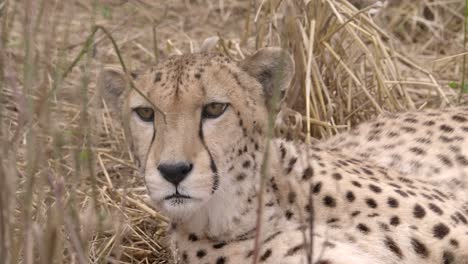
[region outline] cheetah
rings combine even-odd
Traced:
[[[318,144],[323,147],[331,150],[344,152],[373,162],[379,165],[396,170],[405,175],[410,175],[421,180],[426,180],[448,190],[459,199],[466,199],[466,191],[468,187],[465,181],[468,177],[468,141],[465,137],[468,132],[468,107],[460,107],[441,110],[427,110],[415,112],[392,114],[385,114],[373,121],[364,123],[348,132],[340,134]]]
[[[172,241],[175,258],[178,263],[247,263],[257,261],[261,263],[371,264],[414,263],[468,263],[468,217],[462,203],[434,184],[380,165],[370,160],[320,146],[276,138],[269,139],[269,112],[278,112],[271,98],[287,89],[294,75],[294,62],[288,53],[278,48],[264,48],[239,63],[221,54],[202,53],[173,56],[136,76],[130,76],[113,67],[104,67],[98,78],[98,85],[104,98],[120,116],[130,148],[146,184],[148,193],[155,206],[170,218],[171,223],[168,232]]]

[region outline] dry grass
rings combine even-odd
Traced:
[[[197,51],[205,38],[212,37],[212,48],[239,60],[262,46],[281,46],[293,53],[297,70],[294,84],[288,92],[284,110],[277,124],[278,131],[288,136],[306,139],[327,137],[385,111],[399,111],[456,104],[459,92],[448,87],[448,83],[461,83],[465,50],[463,45],[464,1],[394,1],[378,13],[374,22],[368,15],[368,9],[359,11],[345,0],[313,0],[304,5],[304,1],[194,0],[163,1],[87,0],[61,1],[45,0],[2,0],[0,4],[0,187],[0,259],[7,263],[170,263],[169,254],[165,248],[164,229],[168,220],[149,205],[141,178],[137,176],[120,126],[100,104],[95,92],[96,73],[105,64],[119,61],[110,41],[101,31],[97,33],[80,61],[64,79],[64,73],[83,47],[94,26],[103,26],[112,34],[127,66],[132,69],[142,69],[168,55]]]

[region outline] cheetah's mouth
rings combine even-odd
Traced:
[[[167,196],[163,199],[166,201],[172,206],[179,206],[187,203],[192,200],[192,197],[188,196],[189,195],[184,195],[177,192],[173,194]]]
[[[166,196],[164,199],[165,200],[170,200],[174,199],[181,200],[185,199],[189,199],[193,198],[187,195],[184,195],[177,192],[171,195]]]

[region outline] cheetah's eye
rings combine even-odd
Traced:
[[[136,107],[138,108],[134,108],[133,110],[139,117],[142,121],[147,122],[153,122],[154,120],[154,112],[152,108],[146,107]]]
[[[218,117],[222,115],[226,109],[228,105],[227,103],[211,103],[204,106],[202,112],[202,117],[205,118],[209,118],[213,119]]]

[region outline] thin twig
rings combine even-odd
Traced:
[[[308,48],[308,58],[306,76],[306,82],[305,86],[306,88],[305,92],[306,100],[306,112],[307,119],[306,121],[307,127],[306,144],[310,144],[311,131],[310,112],[310,107],[311,101],[310,103],[311,93],[311,73],[312,59],[314,47],[315,25],[316,21],[312,20],[310,23],[309,45]]]
[[[462,73],[462,77],[461,81],[460,90],[458,98],[458,102],[460,103],[465,92],[465,88],[466,84],[465,85],[466,69],[467,56],[465,54],[463,57]],[[463,47],[463,51],[466,52],[466,46],[468,39],[468,0],[465,0],[464,19],[464,30]]]

